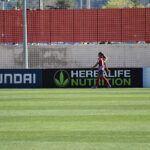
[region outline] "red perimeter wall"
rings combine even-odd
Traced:
[[[96,42],[115,41],[119,42],[142,41],[150,41],[150,8],[137,8],[135,9],[109,9],[77,10],[36,10],[30,11],[29,9],[27,13],[28,19],[28,42],[32,43],[33,42]],[[22,16],[22,12],[17,10],[2,11],[1,9],[0,14],[0,42],[3,43],[12,42],[17,43],[23,41],[23,31]]]

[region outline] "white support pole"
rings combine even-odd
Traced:
[[[24,56],[25,68],[28,69],[29,68],[28,61],[28,56],[29,58],[28,53],[28,47],[27,43],[28,45],[27,38],[27,17],[26,4],[26,0],[23,0],[23,12],[22,10],[23,16],[23,44]]]
[[[44,5],[43,4],[43,0],[39,0],[39,9],[42,10],[43,10]]]
[[[2,10],[5,10],[5,1],[2,1]]]
[[[80,0],[80,9],[83,9],[83,0]]]
[[[87,9],[90,9],[91,7],[91,0],[87,0]]]

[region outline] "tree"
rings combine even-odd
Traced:
[[[132,8],[137,7],[135,8],[140,8],[145,7],[137,0],[109,0],[105,6],[103,7],[106,8]]]
[[[143,5],[138,1],[140,0],[131,0],[133,3],[135,8],[136,7],[144,7],[144,5]]]
[[[22,0],[21,1],[17,1],[17,7],[18,9],[22,8]]]
[[[73,7],[73,2],[70,0],[57,0],[56,5],[57,8],[62,9],[68,9]]]

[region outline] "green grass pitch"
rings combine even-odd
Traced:
[[[0,150],[150,150],[150,89],[140,89],[137,88],[133,89],[10,89],[0,89]]]

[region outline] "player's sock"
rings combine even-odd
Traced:
[[[104,80],[106,83],[108,88],[111,88],[111,86],[108,80],[109,79],[104,78]]]
[[[98,88],[100,78],[98,77],[96,81],[96,85]]]

